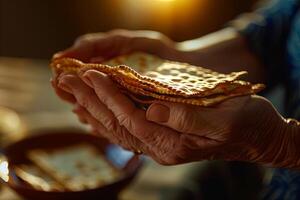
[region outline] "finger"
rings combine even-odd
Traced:
[[[91,34],[87,34],[80,37],[76,40],[73,46],[63,51],[56,53],[53,58],[56,59],[65,57],[69,57],[73,58],[78,59],[84,62],[99,62],[100,58],[102,58],[101,61],[106,60],[115,56],[119,55],[118,51],[119,52],[124,46],[122,43],[124,37],[120,40],[116,40],[116,38],[121,38],[120,36],[114,35],[107,35],[103,33],[95,33]]]
[[[90,58],[94,56],[94,50],[95,46],[94,44],[90,42],[85,42],[87,43],[82,43],[81,45],[73,46],[63,51],[56,53],[53,57],[53,59],[63,58],[66,57],[75,58],[84,62],[89,62]]]
[[[97,44],[97,40],[98,40],[103,37],[104,34],[100,33],[92,33],[90,34],[86,34],[81,36],[76,39],[73,46],[63,51],[56,53],[53,58],[56,59],[58,58],[69,57],[78,59],[84,62],[89,62],[90,58],[94,57],[97,52],[95,52],[95,45]]]
[[[62,99],[70,103],[74,104],[76,101],[75,97],[71,94],[67,92],[66,92],[58,87],[57,84],[57,82],[56,81],[52,79],[51,82],[50,80],[52,86],[54,89],[56,94]]]
[[[97,32],[95,33],[91,33],[85,34],[81,36],[80,36],[75,40],[74,45],[75,46],[80,46],[81,44],[89,42],[94,43],[104,38],[108,37],[108,35],[111,35],[104,32]]]
[[[110,142],[121,145],[121,140],[119,140],[115,137],[105,128],[103,124],[96,119],[83,107],[79,105],[74,109],[77,114],[86,121],[89,125],[91,125],[93,132],[96,132],[98,136],[101,136],[109,140]],[[127,146],[126,144],[126,148],[128,148]]]
[[[110,41],[103,40],[95,41],[95,42],[89,41],[87,42],[79,45],[75,45],[63,51],[56,53],[53,57],[53,59],[66,58],[64,57],[74,58],[80,60],[84,62],[100,63],[102,62],[118,55],[119,55],[117,50],[115,50],[111,47],[110,49],[108,45]]]
[[[168,149],[175,145],[179,137],[178,133],[168,128],[163,127],[157,124],[147,121],[145,117],[145,113],[143,110],[137,109],[134,105],[126,96],[122,94],[116,86],[109,78],[109,77],[102,73],[94,70],[88,70],[82,75],[82,79],[87,82],[91,85],[93,85],[95,91],[100,100],[112,111],[114,115],[118,120],[121,125],[125,126],[128,131],[139,139],[144,143],[153,146]]]
[[[150,153],[153,158],[160,163],[165,164],[172,164],[178,162],[177,152],[181,149],[177,147],[179,147],[184,140],[179,139],[181,134],[171,129],[152,122],[146,120],[145,112],[134,107],[133,103],[124,95],[120,92],[113,82],[105,75],[97,71],[93,70],[89,70],[82,75],[82,79],[92,86],[100,100],[113,112],[115,116],[118,120],[121,125],[125,126],[130,133],[136,137],[150,148]]]
[[[93,63],[101,63],[106,60],[103,56],[96,56],[98,57],[94,57],[90,59],[90,62]]]
[[[219,145],[223,141],[216,139],[219,138],[214,136],[222,131],[222,127],[213,126],[213,122],[209,121],[209,119],[213,119],[215,117],[207,117],[209,116],[219,114],[216,111],[209,108],[203,108],[184,104],[168,102],[158,102],[151,104],[147,110],[146,115],[147,120],[166,126],[175,130],[182,133],[181,138],[186,142],[189,140],[193,142],[196,146],[196,148],[200,148],[203,149]]]
[[[116,138],[111,137],[111,135],[104,126],[89,113],[86,109],[81,106],[78,106],[75,110],[76,113],[82,118],[84,118],[87,123],[91,125],[93,129],[97,130],[98,135],[99,135],[108,139],[112,142],[114,143],[118,143],[118,141],[114,139]]]
[[[85,108],[92,116],[104,125],[107,130],[114,130],[118,129],[118,124],[112,112],[108,109],[106,107],[98,98],[93,90],[93,89],[88,86],[78,77],[74,75],[65,75],[59,79],[59,82],[58,86],[61,87],[61,85],[67,86],[72,94],[74,95],[78,104]]]
[[[118,137],[113,136],[112,132],[106,130],[104,126],[102,125],[86,111],[85,116],[85,118],[90,125],[92,126],[94,133],[94,135],[101,136],[107,139],[112,143],[116,144],[120,146],[124,149],[132,152],[138,154],[142,154],[150,156],[155,160],[158,162],[162,163],[166,163],[158,156],[146,145],[136,138],[130,134],[128,133],[126,137],[127,138],[121,138],[115,139]]]
[[[82,114],[78,113],[76,112],[78,111],[73,111],[73,113],[75,113],[78,119],[81,123],[86,124],[88,123],[86,119]]]
[[[132,33],[128,31],[125,31],[117,30],[112,32],[104,33],[100,33],[88,34],[81,37],[76,41],[74,46],[76,47],[86,43],[91,43],[94,45],[93,49],[93,53],[90,55],[89,62],[94,62],[99,63],[117,56],[122,55],[128,53],[133,49],[133,45],[131,45]],[[131,34],[123,34],[123,32],[127,32]]]
[[[116,136],[115,138],[110,131],[109,131],[98,121],[84,108],[80,106],[76,107],[76,112],[80,114],[83,118],[85,118],[88,123],[93,127],[93,129],[97,131],[98,135],[100,135],[106,138],[113,143],[117,144],[128,150],[135,152],[141,151],[141,152],[152,155],[152,154],[147,147],[136,138],[128,133],[125,138],[118,138],[118,140],[116,140]],[[132,141],[130,142],[125,142],[127,141]]]
[[[76,76],[74,75],[66,75],[61,78],[59,82],[61,82],[68,86],[72,90],[78,103],[88,111],[88,112],[93,118],[88,117],[88,119],[96,125],[94,121],[100,121],[101,125],[105,127],[106,131],[102,129],[103,133],[107,133],[110,132],[110,134],[106,134],[106,137],[118,144],[122,144],[122,145],[132,149],[139,143],[138,139],[133,136],[123,127],[121,127],[113,114],[109,109],[107,109],[105,105],[101,103],[96,95],[93,90],[89,87]],[[94,126],[97,127],[99,126]]]
[[[199,134],[203,136],[200,131],[204,128],[207,120],[203,117],[208,111],[207,109],[189,105],[179,103],[163,102],[157,102],[152,104],[151,104],[146,113],[147,120],[160,124],[167,126],[173,129],[183,133],[192,134]]]
[[[74,113],[75,113],[79,121],[84,124],[87,124],[87,121],[84,114],[81,112],[81,108],[83,108],[78,104],[76,103],[72,111]]]
[[[206,150],[210,148],[215,147],[220,145],[220,142],[210,138],[193,134],[182,134],[180,139],[181,139],[182,144],[192,150]]]

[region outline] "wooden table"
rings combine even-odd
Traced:
[[[29,135],[40,129],[51,128],[85,128],[77,120],[71,111],[71,106],[58,99],[51,88],[49,81],[51,76],[51,72],[48,66],[48,61],[28,59],[0,57],[0,106],[4,106],[17,111],[25,122],[27,127],[27,134]],[[132,184],[120,194],[120,199],[138,200],[175,199],[171,196],[181,187],[185,188],[194,171],[199,169],[202,165],[198,163],[168,167],[158,165],[149,158],[138,176]],[[0,200],[21,200],[21,198],[7,188],[0,190]]]

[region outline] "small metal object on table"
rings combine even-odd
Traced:
[[[27,134],[31,134],[37,130],[43,128],[85,128],[77,120],[71,111],[71,106],[57,98],[49,82],[51,75],[51,71],[46,60],[41,60],[14,58],[0,57],[0,105],[15,110],[25,122],[27,126]],[[170,191],[178,189],[178,185],[182,184],[188,176],[194,169],[198,169],[200,165],[196,163],[192,164],[176,166],[160,166],[148,158],[145,164],[138,176],[133,183],[120,194],[120,199],[129,200],[151,200],[162,199],[162,195],[166,189]],[[8,188],[4,187],[0,190],[0,200],[21,200],[22,198],[18,196]]]

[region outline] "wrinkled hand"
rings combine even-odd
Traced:
[[[174,42],[164,35],[158,32],[152,31],[138,31],[118,30],[114,30],[106,33],[97,33],[87,34],[80,37],[76,40],[73,46],[66,50],[58,53],[54,55],[54,58],[69,57],[75,58],[80,60],[84,62],[91,62],[100,63],[104,61],[120,55],[127,54],[136,51],[140,51],[149,53],[154,54],[160,57],[173,60],[180,60],[182,52],[176,50]]]
[[[159,102],[152,104],[146,112],[135,107],[131,100],[121,93],[114,83],[105,75],[99,72],[92,70],[88,70],[80,77],[68,74],[63,75],[57,79],[59,81],[53,85],[62,90],[59,94],[62,98],[78,105],[75,111],[81,120],[90,124],[97,133],[107,138],[112,142],[120,145],[127,149],[134,151],[140,150],[151,157],[159,163],[169,165],[209,159],[217,159],[249,161],[267,163],[268,159],[272,160],[277,151],[273,149],[278,147],[276,142],[280,141],[280,135],[277,135],[278,140],[275,140],[275,129],[281,129],[284,120],[278,115],[270,103],[266,100],[260,97],[254,96],[239,97],[228,100],[214,107],[207,108],[175,103],[163,102]],[[272,142],[270,138],[274,139]]]
[[[57,82],[53,82],[54,87],[59,91],[58,95],[64,99],[76,105],[74,112],[78,114],[81,121],[89,124],[93,127],[94,131],[110,140],[112,142],[120,145],[126,149],[134,151],[140,150],[155,159],[157,162],[166,164],[172,162],[168,160],[164,160],[165,158],[170,159],[167,154],[171,151],[176,144],[180,136],[177,132],[169,128],[161,126],[146,120],[145,111],[135,108],[134,104],[116,88],[115,84],[105,75],[97,71],[90,70],[81,77],[69,74],[58,77]]]
[[[206,108],[188,105],[164,102],[158,102],[153,104],[145,111],[136,108],[128,98],[120,92],[112,81],[102,73],[91,70],[86,72],[80,77],[69,74],[63,74],[51,83],[61,98],[76,105],[74,111],[82,122],[90,124],[96,133],[125,148],[134,151],[140,150],[162,164],[175,164],[208,159],[240,160],[267,163],[271,163],[282,145],[283,137],[280,132],[283,128],[283,120],[268,101],[256,96],[239,97],[228,100],[214,107]],[[163,58],[174,60],[181,60],[183,55],[175,49],[176,44],[163,35],[156,32],[140,31],[130,31],[119,30],[106,33],[89,34],[79,38],[72,47],[55,55],[54,58],[65,57],[72,57],[87,62],[102,62],[113,57],[135,51],[141,51],[155,54]]]

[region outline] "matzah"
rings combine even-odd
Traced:
[[[26,165],[22,165],[15,167],[15,172],[18,177],[37,190],[48,191],[61,191],[59,192],[65,191],[65,188],[57,182],[51,177],[50,176],[35,165],[32,164],[28,165],[30,164]]]
[[[51,151],[41,150],[38,149],[28,152],[28,157],[34,164],[40,168],[50,176],[67,190],[72,191],[80,191],[88,189],[92,189],[108,184],[112,183],[117,180],[121,176],[120,172],[108,163],[105,159],[98,151],[95,147],[87,144],[81,144],[68,147]]]
[[[62,72],[67,72],[79,74],[88,69],[94,69],[102,72],[110,76],[112,80],[116,82],[122,91],[132,98],[135,101],[144,104],[147,102],[151,103],[157,100],[168,101],[203,106],[210,106],[236,96],[247,95],[256,93],[263,89],[265,85],[259,84],[252,85],[248,82],[237,80],[240,76],[246,74],[246,72],[233,72],[229,74],[223,74],[204,68],[182,63],[165,60],[149,54],[141,53],[135,53],[118,57],[101,64],[84,63],[78,60],[71,58],[65,58],[53,60],[51,65],[56,77]]]

